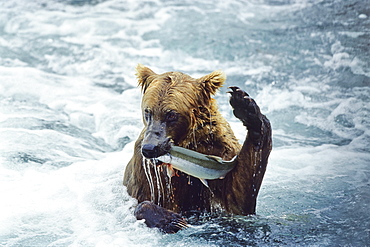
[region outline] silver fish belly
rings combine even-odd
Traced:
[[[227,173],[231,171],[235,167],[236,163],[236,155],[231,161],[225,161],[221,158],[217,156],[209,155],[202,154],[195,151],[176,146],[172,146],[169,154],[161,156],[157,158],[161,162],[170,164],[174,168],[194,177],[198,178],[207,186],[205,179],[221,179],[225,177]]]

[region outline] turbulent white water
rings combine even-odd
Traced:
[[[370,0],[271,0],[185,1],[155,0],[141,1],[103,0],[41,0],[35,1],[19,0],[2,1],[0,6],[0,246],[272,246],[369,246],[370,240],[370,42]],[[228,76],[227,86],[238,85],[255,98],[273,125],[274,146],[257,205],[257,216],[208,219],[174,235],[165,235],[154,229],[149,229],[132,215],[137,201],[129,197],[122,183],[123,171],[133,152],[133,143],[141,130],[140,91],[136,86],[134,71],[137,62],[146,65],[158,72],[178,70],[197,77],[218,69],[224,70]],[[241,140],[245,135],[244,128],[232,115],[225,86],[217,96],[220,108]]]

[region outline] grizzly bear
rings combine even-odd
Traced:
[[[271,137],[271,127],[268,119],[263,115],[255,102],[248,94],[237,87],[230,87],[230,103],[236,116],[249,131],[242,146],[235,137],[231,128],[219,111],[216,102],[212,97],[223,84],[226,79],[225,74],[221,71],[215,71],[198,79],[193,78],[181,72],[169,72],[161,74],[157,74],[150,69],[139,64],[137,70],[138,83],[143,92],[141,108],[144,127],[135,144],[134,153],[126,168],[123,182],[129,194],[138,200],[139,204],[135,211],[137,219],[145,219],[146,224],[150,227],[157,227],[166,232],[174,232],[186,225],[180,215],[189,212],[221,212],[240,215],[255,214],[256,200],[266,168],[272,146]],[[178,170],[172,177],[156,158],[168,153],[172,145],[178,146],[193,150],[203,154],[219,156],[224,160],[230,160],[237,154],[237,165],[222,179],[208,180],[208,188],[197,178],[188,175]]]

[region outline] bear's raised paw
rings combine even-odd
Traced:
[[[263,128],[263,117],[257,104],[246,92],[235,86],[230,86],[231,91],[227,92],[231,94],[230,100],[230,104],[233,108],[233,112],[236,117],[241,120],[243,124],[248,130],[250,138],[255,141],[259,140],[262,134]]]

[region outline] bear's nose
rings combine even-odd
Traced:
[[[144,157],[149,158],[157,158],[159,153],[159,147],[155,145],[151,144],[145,144],[143,145],[141,150]]]

